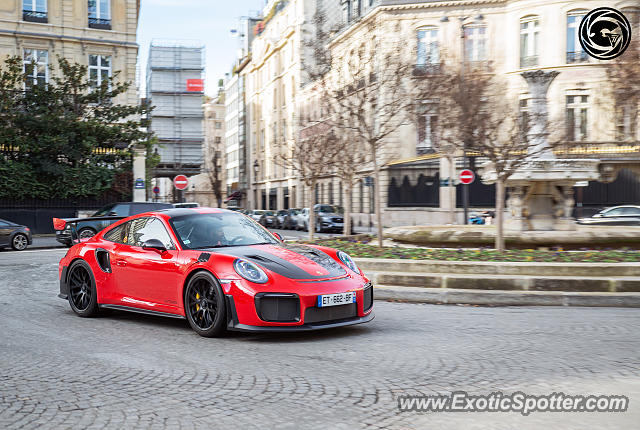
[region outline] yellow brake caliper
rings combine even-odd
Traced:
[[[199,311],[200,309],[200,308],[199,304],[196,304],[196,310]],[[200,298],[199,293],[196,293],[196,299],[199,299]]]

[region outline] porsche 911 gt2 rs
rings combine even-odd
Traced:
[[[60,297],[66,299],[75,313],[84,317],[95,316],[103,307],[186,319],[197,334],[209,337],[220,335],[226,330],[265,331],[311,330],[363,323],[373,320],[373,286],[351,258],[343,252],[321,246],[288,244],[245,215],[224,209],[195,208],[154,211],[122,219],[91,238],[73,246],[59,263]],[[54,220],[55,229],[60,229],[79,220]]]

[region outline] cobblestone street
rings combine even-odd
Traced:
[[[230,334],[220,339],[199,338],[184,321],[112,311],[94,319],[78,318],[58,295],[57,263],[67,250],[49,250],[0,253],[0,428],[121,429],[141,428],[212,429],[356,429],[361,428],[426,429],[633,429],[640,423],[640,313],[637,309],[529,307],[493,308],[376,302],[376,319],[370,324],[305,334]],[[525,391],[534,394],[621,394],[631,398],[627,413],[534,413],[526,417],[516,413],[419,413],[398,411],[396,395],[446,393],[462,390],[477,393]]]

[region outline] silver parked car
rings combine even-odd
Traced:
[[[617,206],[605,209],[588,218],[580,218],[577,222],[584,225],[601,225],[605,226],[612,225],[640,225],[640,206],[630,205],[625,205],[623,206]]]

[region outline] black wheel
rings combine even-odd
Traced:
[[[96,231],[91,228],[82,228],[78,233],[78,237],[81,239],[87,239],[93,237],[96,233]]]
[[[189,281],[184,293],[184,304],[186,317],[193,330],[198,334],[205,337],[214,337],[222,335],[226,328],[226,310],[224,304],[224,295],[219,283],[209,272],[202,271],[195,274]]]
[[[28,240],[27,236],[21,233],[17,233],[13,238],[11,242],[12,249],[17,251],[21,251],[27,248],[28,244]]]
[[[90,317],[95,316],[98,312],[97,293],[95,281],[91,269],[87,263],[79,259],[71,265],[69,269],[67,281],[69,286],[69,293],[68,297],[69,303],[73,311],[78,315],[82,317]]]

